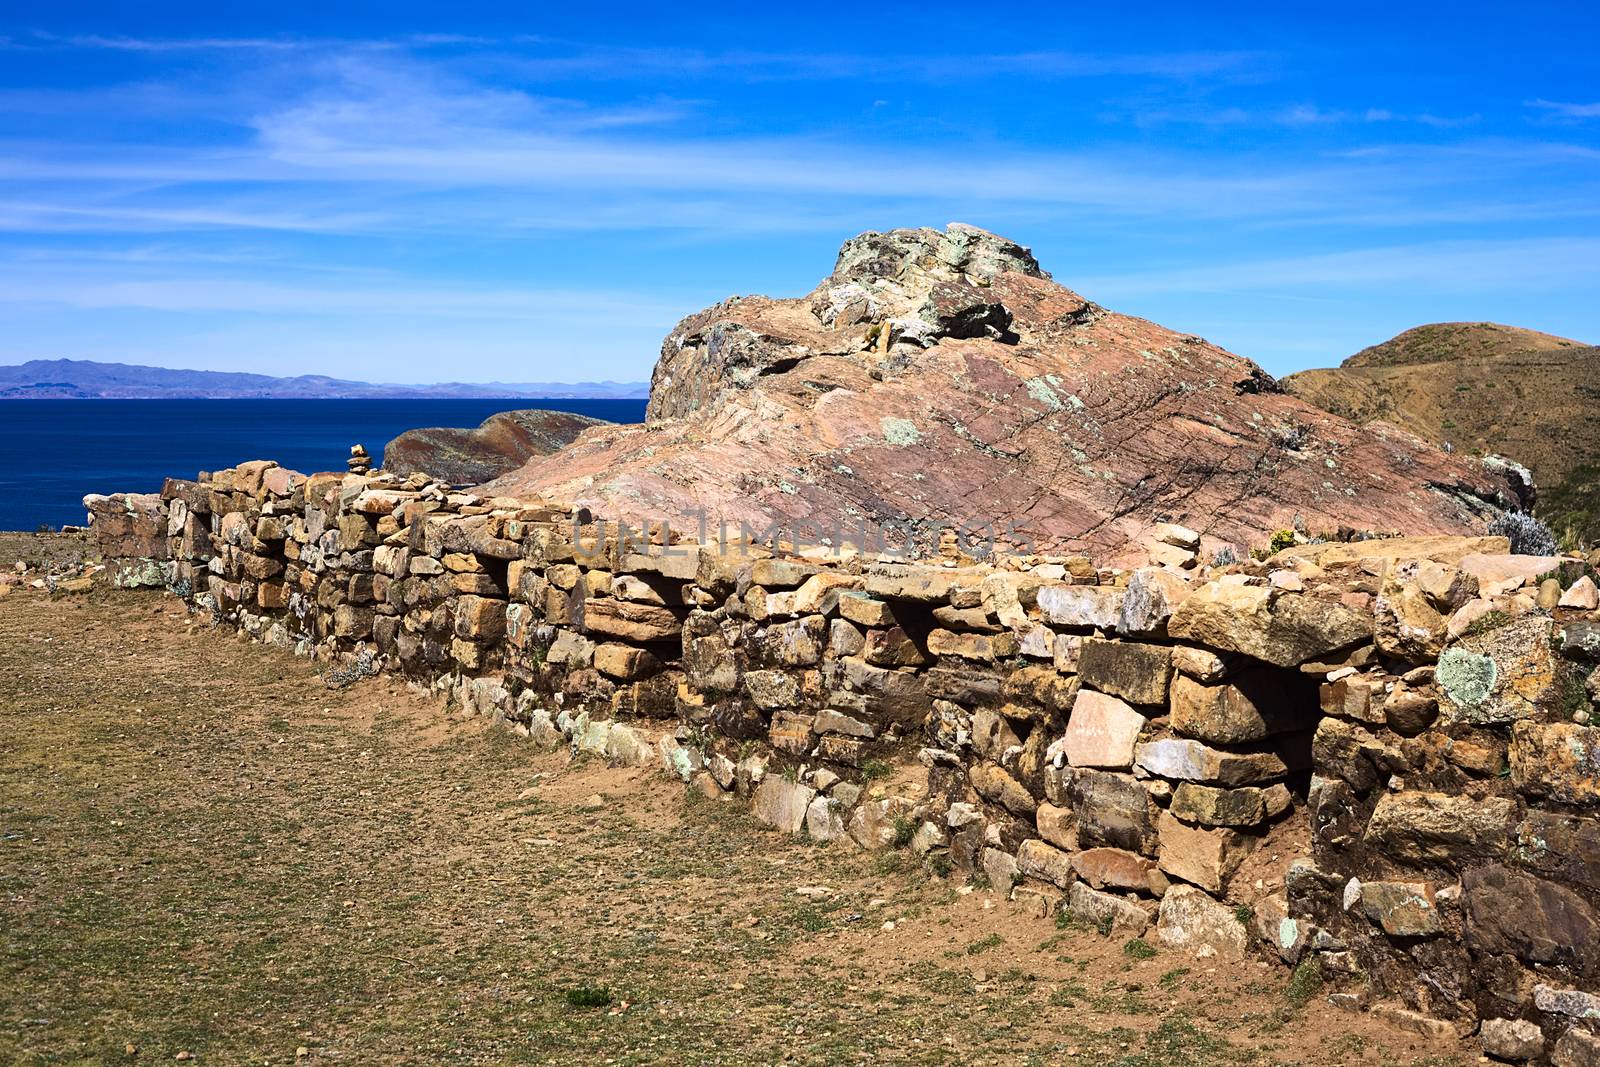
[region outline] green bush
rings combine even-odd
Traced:
[[[1149,943],[1142,938],[1136,937],[1125,943],[1123,947],[1124,954],[1132,959],[1143,960],[1155,957],[1158,953]]]
[[[565,998],[569,1006],[575,1008],[591,1008],[604,1007],[612,1002],[613,996],[607,987],[576,986],[566,990]]]
[[[1481,634],[1508,624],[1513,621],[1513,617],[1506,612],[1496,609],[1492,609],[1471,623],[1463,632],[1463,636],[1471,637]]]
[[[1307,955],[1294,969],[1285,992],[1286,997],[1296,1008],[1303,1007],[1322,989],[1323,977],[1319,961],[1314,955]]]
[[[887,761],[880,759],[868,759],[861,765],[861,774],[862,780],[868,782],[888,778],[892,773],[892,767]]]

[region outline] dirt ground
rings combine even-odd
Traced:
[[[545,754],[481,719],[460,719],[387,678],[337,692],[323,688],[311,664],[191,621],[172,597],[103,591],[59,600],[23,587],[0,599],[0,1061],[8,1063],[158,1062],[243,1063],[595,1063],[1230,1064],[1451,1064],[1477,1061],[1473,1046],[1434,1043],[1312,999],[1298,1007],[1282,968],[1203,961],[1025,915],[995,895],[923,876],[905,855],[818,845],[764,830],[731,804],[708,801],[658,775]]]
[[[56,533],[38,534],[9,531],[0,531],[0,571],[14,570],[16,563],[23,563],[33,572],[63,571],[80,564],[93,553],[92,543],[86,533]]]

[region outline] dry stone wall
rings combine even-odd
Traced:
[[[1501,1059],[1591,1063],[1600,1041],[1600,729],[1589,723],[1600,677],[1600,619],[1591,563],[1574,557],[1512,557],[1503,538],[1426,538],[1303,546],[1246,567],[1200,567],[1193,532],[1161,526],[1150,533],[1164,566],[1108,572],[1083,557],[970,560],[951,544],[944,558],[918,563],[774,553],[755,546],[667,543],[544,503],[454,493],[420,475],[300,474],[260,461],[166,485],[161,494],[87,498],[93,530],[116,585],[167,588],[219,623],[320,660],[331,685],[395,670],[548,746],[567,745],[625,764],[653,764],[711,794],[737,793],[765,823],[813,838],[912,851],[934,875],[983,880],[1028,907],[1211,958],[1260,953],[1323,971],[1346,1007],[1384,1011],[1419,1029],[1455,1028]]]

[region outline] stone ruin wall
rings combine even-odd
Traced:
[[[263,461],[167,484],[159,495],[88,497],[93,533],[115,585],[165,587],[220,624],[318,659],[331,683],[396,671],[549,747],[566,745],[625,764],[652,764],[711,794],[736,793],[764,823],[817,840],[914,851],[932,874],[985,882],[1029,908],[1208,957],[1315,961],[1345,1007],[1381,1011],[1418,1030],[1475,1033],[1498,1057],[1592,1064],[1600,1053],[1600,731],[1588,722],[1600,658],[1600,619],[1583,559],[1508,556],[1503,538],[1430,538],[1304,548],[1244,567],[1199,568],[1181,527],[1156,530],[1165,566],[1104,572],[1083,558],[945,559],[915,564],[631,542],[576,526],[562,507],[454,493],[419,476],[300,474]],[[916,782],[886,771],[916,758]]]

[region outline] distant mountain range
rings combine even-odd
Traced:
[[[232,399],[481,398],[646,399],[650,388],[647,382],[581,382],[467,383],[451,382],[422,385],[371,383],[308,375],[284,378],[260,374],[176,369],[63,359],[30,361],[20,365],[0,366],[0,399]]]

